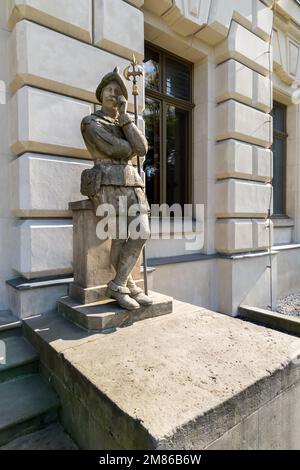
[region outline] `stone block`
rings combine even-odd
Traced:
[[[195,34],[203,26],[207,24],[209,18],[210,2],[206,0],[198,0],[192,3],[185,0],[175,0],[171,8],[166,11],[163,15],[164,20],[176,33],[186,37]]]
[[[144,20],[143,13],[136,8],[121,0],[110,0],[108,3],[107,0],[94,0],[94,41],[95,45],[110,52],[131,60],[133,52],[138,61],[142,61],[144,56]],[[126,28],[121,26],[126,24]]]
[[[266,114],[251,107],[232,100],[229,100],[218,105],[216,109],[216,118],[215,131],[217,140],[221,140],[233,138],[265,147],[269,147],[272,142],[272,117],[268,114]]]
[[[262,183],[239,180],[231,179],[218,181],[215,186],[215,215],[220,218],[235,217],[266,217],[270,205],[271,185]]]
[[[254,250],[260,250],[267,249],[271,246],[272,248],[273,242],[273,223],[268,220],[253,220],[252,225],[253,223],[253,246]]]
[[[15,245],[15,249],[12,260],[12,268],[27,279],[38,277],[72,273],[73,269],[72,262],[72,234],[73,230],[72,221],[67,219],[37,220],[29,220],[16,221],[13,231],[13,237]]]
[[[259,109],[265,112],[269,112],[272,106],[270,97],[272,89],[269,78],[265,77],[249,68],[234,60],[231,59],[217,66],[216,71],[216,101],[219,102],[232,98]]]
[[[221,220],[216,222],[215,229],[215,248],[218,253],[227,253],[225,254],[252,251],[253,247],[252,220],[230,219],[228,220]]]
[[[90,103],[26,86],[17,91],[16,95],[12,99],[10,105],[10,138],[12,151],[16,154],[33,151],[36,152],[48,153],[72,156],[80,158],[90,158],[89,154],[84,143],[80,130],[81,119],[93,111],[93,107]]]
[[[270,41],[273,23],[273,12],[271,8],[267,6],[260,0],[253,1],[253,18],[252,31],[266,41]]]
[[[10,54],[11,58],[10,75],[10,87],[13,93],[24,85],[30,85],[95,103],[97,102],[95,91],[103,75],[113,70],[117,64],[121,71],[128,65],[128,60],[120,58],[113,54],[36,24],[24,20],[17,23],[10,39]],[[140,92],[139,99],[139,110],[142,111],[144,107],[144,92],[143,81],[141,76],[138,80]],[[128,94],[128,110],[133,112],[133,98],[131,90],[132,84],[127,80]],[[38,49],[35,44],[39,44]]]
[[[12,282],[8,282],[7,285],[8,299],[9,307],[16,316],[23,319],[32,316],[48,313],[56,309],[57,300],[61,297],[68,295],[68,286],[72,279],[62,279],[59,281],[52,280],[51,282],[31,283],[22,282],[24,287],[17,286]]]
[[[100,287],[105,285],[116,275],[110,259],[111,239],[101,240],[97,237],[97,225],[100,220],[95,214],[94,206],[90,200],[86,199],[85,200],[72,203],[69,205],[73,212],[73,223],[74,227],[73,242],[74,276],[74,284],[84,289],[97,287],[99,292],[100,298],[102,297],[102,291]],[[139,262],[133,272],[134,279],[141,279]],[[77,300],[81,300],[81,295],[76,288],[72,291]]]
[[[75,37],[83,41],[92,42],[92,0],[29,0],[9,0],[10,11],[9,20],[9,25],[12,29],[18,21],[26,19],[58,31],[66,35]]]
[[[158,16],[162,16],[168,9],[172,7],[173,1],[171,0],[144,0],[144,6],[145,10],[147,10],[153,13]]]
[[[215,174],[218,179],[229,178],[231,177],[238,178],[261,181],[270,182],[272,178],[272,153],[269,149],[265,149],[238,141],[236,140],[231,139],[217,143],[215,147]]]
[[[268,440],[267,419],[262,425],[263,432],[255,437],[257,420],[253,423],[253,415],[268,406],[274,398],[280,408],[284,391],[289,392],[289,387],[299,382],[299,366],[292,363],[292,355],[299,346],[299,339],[279,332],[200,308],[195,311],[195,306],[174,301],[174,314],[138,322],[132,327],[119,329],[110,335],[89,334],[56,315],[56,320],[41,316],[25,320],[26,329],[40,344],[40,350],[50,352],[43,355],[45,365],[54,379],[54,384],[62,402],[73,416],[72,420],[63,421],[67,430],[84,449],[156,449],[173,451],[177,449],[199,450],[211,445],[228,432],[232,432],[239,426],[241,436],[232,436],[232,444],[237,448],[250,448],[256,442],[263,446],[263,439]],[[276,443],[282,442],[279,422],[272,434],[277,434]],[[53,357],[61,362],[63,368],[57,373],[52,361]],[[293,435],[285,437],[291,444],[299,433],[293,426]],[[181,397],[187,392],[189,399],[188,407]],[[282,420],[288,419],[289,413],[288,408],[281,416]],[[259,270],[254,273],[249,265],[251,277],[260,274]],[[98,421],[98,425],[90,426],[90,419]],[[60,388],[55,386],[59,380]],[[295,399],[293,406],[298,406]]]
[[[58,157],[47,155],[25,153],[11,163],[11,195],[12,211],[16,217],[71,217],[72,213],[68,207],[69,201],[82,198],[80,191],[80,180],[82,171],[92,166],[92,163],[85,160]]]
[[[149,295],[153,300],[153,304],[146,307],[141,307],[135,310],[126,310],[119,306],[115,300],[110,299],[106,299],[102,301],[91,304],[81,305],[79,307],[77,302],[69,297],[62,298],[58,303],[58,312],[63,314],[68,319],[90,331],[98,331],[113,330],[120,327],[128,326],[137,321],[172,313],[172,298],[155,292],[150,291]]]
[[[215,59],[218,64],[231,58],[236,60],[258,72],[264,75],[268,75],[272,69],[272,59],[270,56],[271,53],[269,43],[260,38],[246,28],[234,21],[232,21],[229,33],[227,39],[215,47]]]

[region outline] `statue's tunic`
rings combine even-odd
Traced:
[[[81,190],[83,194],[91,198],[95,204],[106,203],[112,203],[116,209],[118,202],[118,197],[124,195],[133,203],[134,198],[132,192],[136,197],[136,201],[141,205],[141,209],[144,209],[148,211],[149,207],[143,190],[144,186],[143,181],[132,163],[132,158],[137,155],[144,156],[147,151],[147,141],[143,135],[131,120],[128,114],[119,116],[119,119],[114,119],[107,116],[100,110],[84,118],[81,124],[81,129],[87,148],[93,159],[95,164],[94,169],[83,171]]]

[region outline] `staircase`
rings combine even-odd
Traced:
[[[76,447],[57,422],[60,403],[57,396],[39,372],[39,358],[36,352],[29,342],[22,336],[22,322],[15,317],[8,311],[1,311],[0,316],[0,406],[1,410],[0,417],[0,449],[75,449]]]

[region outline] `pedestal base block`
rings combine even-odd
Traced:
[[[153,304],[146,307],[142,306],[138,309],[134,310],[128,310],[121,308],[114,299],[106,299],[98,302],[81,305],[70,297],[62,297],[58,303],[58,312],[76,324],[83,327],[88,330],[99,331],[114,329],[121,327],[128,326],[134,322],[171,313],[173,310],[173,299],[165,295],[150,291],[149,295],[153,300]]]

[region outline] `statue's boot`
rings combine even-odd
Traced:
[[[130,295],[132,299],[133,299],[140,304],[138,305],[145,306],[149,306],[153,304],[153,300],[147,295],[144,293],[142,289],[137,286],[136,285],[131,276],[130,276],[128,280],[127,286],[130,290]]]
[[[112,298],[113,298],[117,301],[120,306],[128,310],[133,310],[137,309],[141,306],[140,305],[135,299],[130,296],[130,291],[127,287],[121,286],[117,284],[113,281],[110,281],[107,288],[106,293],[107,297]]]

